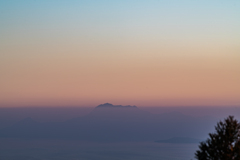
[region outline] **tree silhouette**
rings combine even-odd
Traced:
[[[201,142],[199,146],[199,150],[196,151],[195,156],[198,160],[240,160],[240,123],[236,120],[235,120],[233,116],[230,116],[224,120],[224,122],[221,121],[217,123],[217,126],[215,126],[216,133],[210,133],[208,138],[205,142]]]

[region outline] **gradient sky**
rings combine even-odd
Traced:
[[[107,0],[70,0],[66,1],[60,0],[43,0],[39,1],[25,0],[20,1],[16,0],[6,1],[0,0],[0,107],[17,106],[95,106],[101,103],[109,102],[115,104],[145,106],[161,106],[240,105],[240,0],[144,0],[123,0],[119,1]]]

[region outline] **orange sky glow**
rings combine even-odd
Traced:
[[[64,23],[53,18],[59,18],[60,15],[49,10],[50,19],[41,18],[41,11],[34,13],[32,17],[15,13],[10,17],[2,17],[7,25],[0,30],[1,35],[0,42],[0,107],[23,106],[93,106],[107,102],[115,104],[145,106],[217,106],[240,105],[240,32],[237,28],[240,24],[234,21],[238,19],[231,14],[224,17],[230,23],[226,24],[218,19],[211,24],[208,23],[215,18],[202,15],[206,19],[198,21],[184,14],[184,6],[179,12],[183,14],[183,22],[179,22],[176,17],[179,13],[172,13],[166,16],[169,20],[161,19],[156,23],[154,17],[150,21],[147,17],[139,18],[129,10],[134,10],[142,16],[140,11],[135,8],[115,11],[115,16],[121,16],[115,19],[104,14],[99,19],[94,13],[78,18],[79,22],[75,22],[69,6],[62,13]],[[201,15],[202,11],[190,11],[197,15]],[[191,4],[188,5],[187,9],[191,9]],[[129,14],[129,19],[123,15]],[[34,18],[40,16],[40,21]],[[107,13],[114,12],[109,9]],[[219,11],[215,8],[220,13],[226,11]],[[151,13],[151,10],[145,12]],[[4,13],[8,13],[7,9]],[[17,20],[18,15],[20,20]]]

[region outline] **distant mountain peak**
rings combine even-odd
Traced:
[[[136,106],[126,105],[127,106],[119,105],[114,105],[110,103],[103,103],[105,104],[101,104],[96,107],[96,108],[100,108],[104,107],[105,109],[105,107],[118,108],[136,108]]]

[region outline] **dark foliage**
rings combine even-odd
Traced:
[[[208,138],[205,142],[201,142],[199,146],[199,150],[196,151],[195,156],[198,160],[240,160],[240,123],[236,120],[235,120],[233,116],[229,116],[229,117],[222,122],[222,121],[218,122],[216,127],[215,125],[215,128],[216,132],[214,133],[210,133]]]

